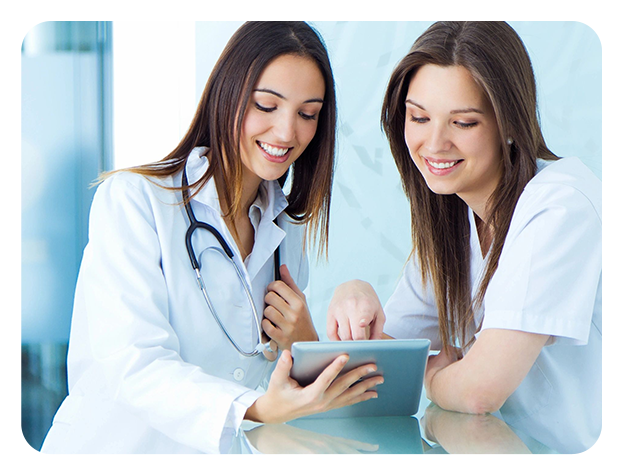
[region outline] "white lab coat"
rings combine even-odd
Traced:
[[[517,204],[496,272],[489,285],[484,300],[484,314],[477,315],[477,322],[482,321],[482,330],[490,328],[518,330],[551,336],[525,379],[499,410],[505,421],[555,450],[574,453],[582,452],[592,446],[599,436],[601,428],[601,231],[601,183],[578,158],[566,158],[554,162],[538,161],[539,171],[526,187]],[[405,268],[403,276],[385,308],[387,320],[384,332],[396,338],[430,338],[433,348],[440,349],[436,307],[430,285],[423,291],[418,264],[412,259]],[[472,286],[475,295],[485,266],[480,248],[473,213],[470,209]]]
[[[197,285],[185,246],[188,217],[180,203],[182,194],[162,189],[140,175],[122,171],[99,186],[93,201],[90,218],[89,241],[84,253],[76,290],[68,357],[69,394],[59,409],[42,448],[42,452],[85,453],[166,453],[227,452],[246,410],[262,394],[256,390],[274,365],[261,356],[248,358],[239,355],[216,324]],[[298,285],[305,289],[308,279],[308,264],[301,247],[304,228],[290,222],[283,211],[288,203],[276,182],[263,182],[260,198],[252,208],[252,221],[256,225],[254,249],[244,262],[222,218],[214,181],[210,181],[191,202],[197,219],[217,227],[235,253],[235,259],[251,287],[260,318],[263,314],[265,289],[274,276],[273,252],[280,246],[281,262],[286,264]],[[226,314],[221,316],[239,344],[249,350],[255,347],[257,333],[252,315],[233,323]],[[189,156],[187,170],[189,184],[197,181],[207,169],[206,148],[196,148]],[[199,231],[193,239],[197,256],[215,241],[209,233]],[[163,182],[169,185],[182,183],[180,174]],[[223,282],[221,291],[225,291],[238,283]],[[273,223],[274,216],[280,214],[279,227]],[[203,275],[220,269],[202,269]]]

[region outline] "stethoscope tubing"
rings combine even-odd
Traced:
[[[182,195],[186,212],[189,219],[189,225],[185,237],[185,243],[190,262],[192,267],[195,272],[198,285],[211,312],[216,322],[230,342],[240,354],[246,357],[254,357],[267,351],[273,352],[269,343],[263,344],[261,341],[262,330],[259,316],[255,305],[253,299],[251,291],[242,272],[234,260],[234,254],[230,247],[217,229],[209,224],[197,220],[189,200],[187,188],[188,184],[185,168],[182,174]],[[234,268],[243,287],[252,310],[257,332],[258,343],[252,352],[244,351],[235,341],[224,326],[213,305],[208,293],[200,271],[200,266],[195,254],[192,242],[192,235],[198,229],[204,229],[211,233],[221,245],[222,249],[214,248],[217,251],[222,253],[230,262]],[[274,256],[275,264],[275,273],[277,279],[279,264],[279,253],[277,249]]]

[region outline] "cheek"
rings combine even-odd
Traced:
[[[501,160],[501,146],[498,142],[497,137],[491,134],[481,134],[481,135],[472,137],[472,138],[469,142],[465,144],[466,152],[468,148],[471,155],[475,157],[483,157],[480,161],[482,165],[488,167],[493,165]]]
[[[263,118],[253,110],[249,110],[246,114],[242,124],[242,130],[241,141],[246,142],[250,139],[259,134],[266,128],[265,123],[265,119]]]
[[[413,130],[405,129],[404,137],[405,143],[413,161],[416,162],[415,158],[416,158],[421,142],[420,137]]]
[[[300,145],[304,148],[309,144],[314,137],[317,131],[318,123],[317,121],[309,121],[312,123],[307,123],[303,124],[299,130],[298,136]]]

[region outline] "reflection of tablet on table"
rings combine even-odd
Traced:
[[[379,397],[347,407],[334,410],[308,417],[318,418],[376,416],[408,416],[417,413],[421,394],[430,341],[425,339],[415,340],[384,340],[309,342],[297,342],[292,345],[293,365],[290,376],[304,386],[312,383],[323,370],[339,355],[348,354],[349,360],[342,373],[346,372],[364,364],[376,363],[378,370],[365,377],[382,374],[385,382],[375,388]]]

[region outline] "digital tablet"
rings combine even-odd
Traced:
[[[318,418],[384,416],[407,416],[416,414],[419,406],[430,342],[426,339],[404,339],[400,340],[376,340],[313,342],[297,342],[292,345],[293,365],[290,376],[303,386],[313,383],[319,374],[339,355],[348,354],[349,360],[340,375],[364,364],[373,363],[377,364],[377,370],[363,379],[382,374],[385,382],[376,387],[378,398],[307,417]]]

